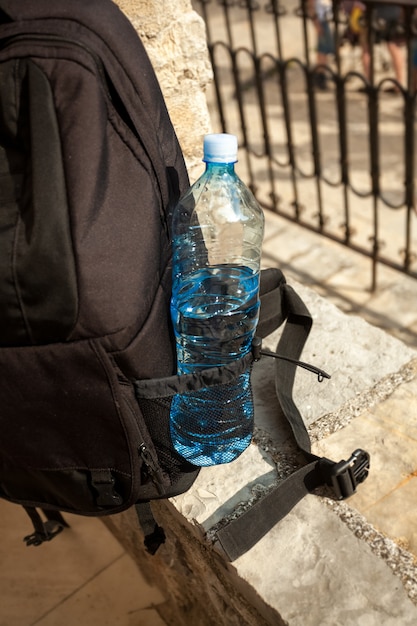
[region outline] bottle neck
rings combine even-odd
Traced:
[[[206,172],[214,171],[219,172],[230,173],[234,173],[235,164],[234,162],[228,163],[206,162]]]

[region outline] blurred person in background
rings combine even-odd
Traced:
[[[393,93],[398,93],[404,84],[404,41],[402,25],[402,10],[400,6],[390,4],[376,5],[372,13],[373,25],[376,31],[375,43],[385,42],[390,55],[395,78],[398,85],[394,85],[386,91]],[[360,33],[360,41],[362,48],[362,58],[364,74],[369,82],[370,76],[370,54],[368,42],[368,21],[365,9],[363,15],[365,18],[359,21],[363,23]]]
[[[332,5],[331,0],[308,0],[308,14],[312,20],[316,30],[317,36],[317,62],[318,70],[315,76],[315,81],[318,88],[322,90],[327,90],[327,78],[325,70],[328,64],[329,56],[334,54],[334,38],[330,26],[330,21],[332,18]]]

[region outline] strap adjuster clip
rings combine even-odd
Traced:
[[[346,499],[356,492],[357,485],[365,481],[369,474],[370,462],[370,455],[365,451],[361,449],[355,450],[347,461],[343,460],[327,468],[328,476],[327,484],[333,487],[338,500]]]

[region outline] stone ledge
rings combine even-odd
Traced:
[[[367,506],[383,498],[396,487],[380,480],[381,464],[391,459],[393,474],[403,471],[398,456],[384,456],[380,430],[375,438],[375,419],[383,430],[385,409],[392,413],[393,402],[406,423],[416,411],[409,410],[414,397],[406,386],[415,383],[417,370],[415,351],[359,318],[348,316],[310,290],[293,284],[311,311],[315,323],[302,358],[328,371],[333,379],[319,384],[315,376],[302,370],[297,373],[294,396],[307,424],[318,453],[334,458],[334,452],[347,458],[355,447],[371,448],[371,476],[346,503],[335,503],[313,495],[307,496],[250,551],[231,564],[226,563],[209,542],[214,528],[252,503],[293,467],[296,454],[288,427],[282,420],[274,389],[273,366],[268,359],[261,359],[253,374],[257,428],[255,442],[231,465],[203,468],[192,489],[169,502],[155,502],[155,514],[167,532],[168,541],[153,558],[144,553],[135,515],[129,512],[105,521],[108,526],[136,559],[141,569],[165,594],[167,602],[159,609],[167,624],[179,626],[197,623],[202,626],[243,624],[254,625],[287,623],[291,626],[400,624],[404,626],[417,623],[417,570],[413,554],[404,549],[404,542],[374,527],[367,518]],[[408,471],[415,471],[417,462],[417,435],[413,420],[409,427]],[[384,433],[392,446],[400,445],[395,428],[391,423]],[[274,349],[280,330],[266,340],[267,346]],[[370,413],[374,416],[374,421],[363,418]]]

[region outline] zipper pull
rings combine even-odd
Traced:
[[[262,355],[275,358],[283,360],[290,362],[311,372],[317,375],[318,379],[318,382],[322,382],[324,378],[329,379],[332,377],[323,370],[311,364],[301,361],[267,350],[262,350],[262,338],[255,336],[252,342],[252,353],[254,361],[259,361]]]
[[[164,494],[163,483],[163,476],[162,471],[158,465],[155,461],[152,455],[143,441],[139,446],[139,453],[146,467],[153,482],[157,488],[158,492],[162,495]]]

